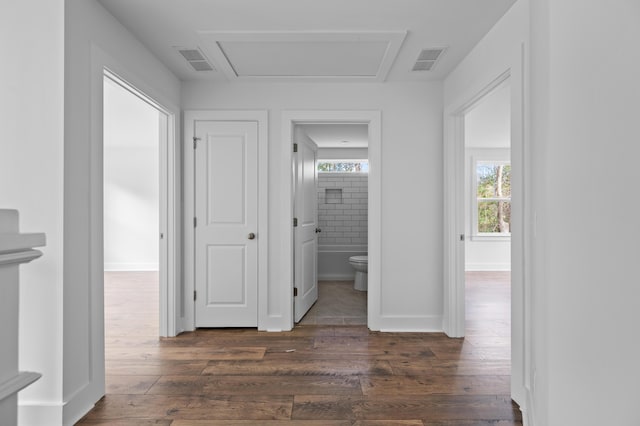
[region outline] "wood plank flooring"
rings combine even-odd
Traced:
[[[146,273],[107,273],[105,282],[107,394],[78,425],[141,425],[201,426],[210,425],[331,426],[355,425],[364,426],[502,426],[522,424],[519,409],[509,398],[510,351],[509,342],[509,275],[504,273],[469,273],[467,284],[468,336],[464,339],[451,339],[440,333],[376,333],[361,325],[303,325],[284,333],[269,333],[248,329],[201,329],[172,338],[157,339],[157,275]]]

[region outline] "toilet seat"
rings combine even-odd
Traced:
[[[368,263],[368,257],[367,255],[364,255],[360,256],[353,256],[349,258],[349,261],[355,263]]]

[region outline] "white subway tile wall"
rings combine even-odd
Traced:
[[[364,245],[368,244],[367,238],[368,234],[368,175],[364,173],[318,173],[318,214],[319,226],[322,231],[319,235],[318,245]]]

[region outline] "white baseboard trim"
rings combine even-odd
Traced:
[[[318,280],[321,281],[353,281],[355,278],[355,274],[319,274],[318,276]]]
[[[104,263],[104,270],[108,272],[129,271],[141,271],[145,272],[152,271],[159,271],[159,263]]]
[[[534,415],[534,410],[533,397],[530,391],[526,389],[526,406],[522,406],[520,407],[522,415],[523,421],[523,426],[536,426]]]
[[[63,405],[47,402],[34,402],[19,403],[18,408],[18,426],[40,426],[45,425],[58,426],[63,425]]]
[[[65,403],[63,414],[63,426],[71,426],[76,423],[94,407],[96,402],[105,394],[104,382],[101,380],[88,383],[74,392]]]
[[[511,263],[466,263],[465,266],[465,271],[480,271],[484,272],[497,271],[511,271]]]
[[[72,426],[76,423],[93,408],[95,404],[104,394],[104,385],[102,381],[99,383],[88,383],[84,386],[76,391],[65,403],[58,403],[31,401],[19,402],[18,409],[18,426]]]
[[[411,316],[391,315],[383,315],[379,317],[380,331],[385,332],[442,332],[442,315]]]

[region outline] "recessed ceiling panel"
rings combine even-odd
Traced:
[[[360,32],[212,32],[202,31],[200,35],[205,53],[215,61],[216,65],[231,80],[281,79],[369,81],[384,81],[407,33],[403,31]]]
[[[365,77],[375,78],[377,75],[388,48],[388,42],[297,42],[217,42],[237,76],[242,77]]]

